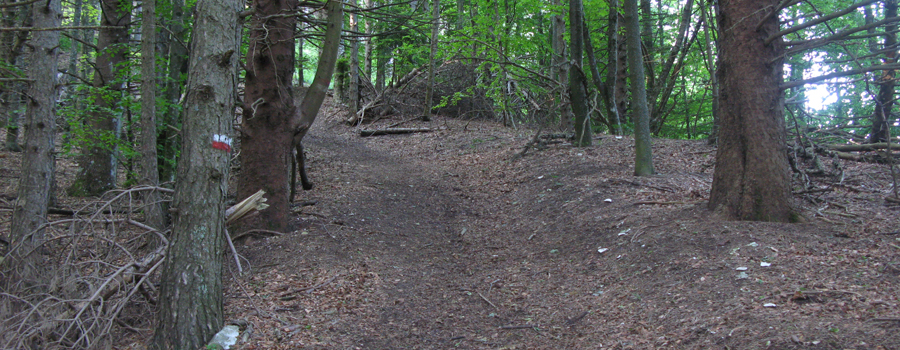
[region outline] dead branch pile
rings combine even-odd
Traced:
[[[450,61],[436,68],[432,102],[433,106],[444,105],[435,109],[433,113],[449,116],[465,118],[490,118],[494,116],[493,103],[486,95],[484,89],[477,87],[476,66],[458,61]],[[415,69],[381,92],[377,92],[370,82],[364,81],[360,88],[361,99],[360,110],[348,119],[348,123],[357,124],[365,120],[374,120],[391,115],[412,116],[420,115],[424,112],[427,80],[427,70]]]
[[[115,340],[113,330],[147,329],[152,327],[150,314],[158,296],[158,271],[165,259],[168,240],[165,233],[143,224],[143,204],[139,199],[142,191],[157,191],[168,197],[173,190],[156,187],[139,187],[130,189],[110,192],[100,200],[94,201],[76,210],[56,210],[65,217],[53,218],[43,226],[45,240],[39,248],[26,253],[40,255],[40,266],[34,266],[31,270],[42,272],[36,281],[25,282],[11,277],[19,275],[13,270],[17,265],[10,262],[18,245],[10,245],[0,261],[0,349],[85,349],[110,348]],[[264,193],[260,191],[226,211],[226,222],[231,223],[266,207]],[[241,268],[235,248],[229,244],[239,272]]]
[[[155,301],[156,289],[149,280],[164,259],[167,240],[163,233],[143,224],[142,205],[139,193],[143,191],[158,191],[165,195],[171,194],[171,190],[153,187],[142,187],[108,193],[111,197],[88,204],[77,210],[59,211],[67,216],[54,218],[43,226],[45,240],[39,248],[27,253],[40,255],[40,266],[35,266],[36,271],[41,271],[39,281],[27,283],[9,277],[17,275],[10,261],[5,261],[0,270],[0,316],[0,349],[79,349],[108,348],[114,340],[110,336],[113,329],[151,328],[150,319],[146,317]],[[12,244],[3,259],[13,259],[11,253],[19,246]]]

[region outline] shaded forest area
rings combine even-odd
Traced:
[[[898,313],[896,285],[900,276],[898,118],[894,107],[898,17],[896,0],[868,0],[846,5],[826,1],[496,0],[418,1],[164,0],[135,2],[118,0],[4,1],[0,5],[0,101],[5,141],[0,157],[0,249],[1,348],[198,348],[237,337],[237,348],[649,348],[798,348],[895,348]]]

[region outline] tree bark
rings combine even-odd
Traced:
[[[871,121],[872,125],[868,140],[869,143],[887,142],[889,137],[889,129],[893,122],[892,118],[895,101],[895,87],[896,83],[895,70],[884,70],[881,77],[876,81],[879,89],[875,99],[875,109]],[[892,64],[897,62],[897,51],[895,47],[897,43],[896,31],[897,27],[896,22],[885,26],[883,37],[883,48],[889,51],[885,52],[882,64]],[[885,18],[897,17],[898,7],[897,0],[884,0],[884,4]]]
[[[142,38],[141,51],[142,55],[141,68],[142,79],[141,86],[141,120],[140,124],[141,132],[140,150],[141,154],[140,165],[140,183],[150,186],[157,186],[159,182],[157,151],[156,98],[156,66],[155,62],[156,54],[156,0],[144,0],[142,7]],[[165,229],[166,223],[162,205],[159,201],[160,197],[157,191],[144,191],[144,197],[145,215],[148,226],[155,228],[161,231]]]
[[[649,126],[650,116],[647,98],[646,83],[641,45],[641,34],[637,0],[624,0],[625,6],[626,35],[628,66],[631,80],[632,110],[635,129],[635,169],[634,174],[640,177],[655,174],[652,159],[651,136]]]
[[[241,0],[200,0],[197,4],[197,19],[194,25],[186,90],[183,152],[178,163],[173,207],[176,208],[172,237],[161,276],[158,322],[154,336],[150,345],[151,349],[200,349],[222,328],[224,314],[223,305],[222,276],[227,235],[225,229],[225,200],[230,159],[230,136],[234,111],[241,32],[239,13],[244,7]]]
[[[586,78],[583,68],[584,26],[582,0],[569,0],[569,7],[570,36],[571,50],[571,66],[569,70],[569,91],[572,110],[574,114],[574,128],[575,132],[573,144],[577,147],[583,147],[592,145],[592,136],[590,118],[588,117],[587,104]]]
[[[296,0],[258,0],[253,3],[256,11],[253,15],[247,61],[246,84],[241,132],[241,164],[242,170],[238,185],[238,197],[245,198],[262,189],[269,195],[268,208],[252,219],[244,220],[243,225],[248,228],[256,228],[277,231],[285,231],[289,228],[290,216],[290,181],[292,150],[299,144],[313,122],[323,101],[331,79],[337,57],[343,14],[341,1],[328,0],[325,6],[328,13],[326,35],[315,78],[311,83],[299,107],[295,107],[291,95],[291,83],[293,63],[293,32],[295,17],[281,15],[296,12]]]
[[[125,87],[124,81],[122,77],[123,65],[127,58],[129,38],[128,27],[131,21],[131,2],[124,0],[101,0],[101,28],[98,35],[98,50],[93,81],[95,92],[93,102],[95,106],[87,115],[86,126],[89,131],[86,135],[82,149],[83,154],[79,162],[81,169],[74,184],[69,188],[69,194],[75,196],[96,196],[115,187],[118,164],[115,152],[121,120],[121,108],[120,104]]]
[[[29,98],[25,116],[25,144],[16,202],[14,206],[10,230],[12,261],[16,266],[11,281],[20,280],[34,282],[49,276],[41,276],[41,260],[39,250],[34,250],[44,242],[44,231],[41,226],[47,221],[47,211],[53,179],[55,157],[54,153],[56,128],[57,68],[58,64],[60,35],[58,31],[35,31],[29,44],[33,50],[28,58],[31,65],[28,71],[28,78],[32,80],[27,90]],[[34,4],[32,11],[34,28],[50,28],[60,26],[62,15],[60,0],[52,0]]]
[[[241,130],[241,171],[237,197],[244,198],[262,189],[269,195],[270,208],[261,212],[259,216],[244,221],[244,226],[283,232],[288,229],[289,215],[290,173],[292,158],[291,142],[293,134],[290,123],[291,117],[296,111],[292,91],[292,77],[294,66],[294,32],[297,17],[290,15],[296,12],[298,4],[297,0],[253,0],[253,7],[256,11],[250,21],[250,34],[246,62],[244,106]]]
[[[714,177],[710,197],[710,208],[731,218],[741,220],[785,222],[799,220],[793,205],[783,117],[784,97],[778,87],[782,80],[783,62],[779,57],[783,50],[780,39],[766,46],[765,39],[779,30],[778,16],[766,16],[768,10],[778,5],[779,0],[721,0],[718,19],[720,59],[718,77],[721,84],[720,99],[720,127]]]

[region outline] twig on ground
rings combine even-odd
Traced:
[[[508,325],[506,326],[502,326],[498,328],[508,330],[523,329],[532,329],[536,327],[532,325]]]
[[[290,295],[303,292],[310,293],[315,290],[324,286],[334,281],[341,274],[335,274],[335,275],[323,282],[313,286],[309,287],[302,288],[292,291],[281,294],[280,297],[281,300],[290,300],[296,298]]]
[[[235,236],[230,239],[232,240],[236,240],[245,236],[247,236],[257,234],[265,234],[277,236],[281,236],[284,234],[276,231],[265,230],[259,229],[252,229],[254,230],[249,230]]]
[[[239,273],[243,273],[243,269],[239,259],[239,256],[233,243],[233,240],[229,238],[227,242],[232,253]],[[230,237],[226,228],[225,231],[226,237]]]
[[[479,292],[476,291],[477,294],[486,302],[494,308],[497,309],[497,306],[488,299],[483,295]]]
[[[567,325],[571,326],[583,319],[583,318],[590,312],[586,311],[584,312],[578,316],[567,320],[566,323]]]

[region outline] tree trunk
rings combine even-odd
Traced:
[[[246,82],[241,139],[241,164],[242,170],[238,185],[238,197],[245,198],[262,189],[269,195],[268,206],[258,217],[243,222],[244,227],[260,228],[277,231],[286,231],[289,227],[290,218],[289,195],[292,149],[299,144],[313,122],[323,101],[330,82],[336,61],[343,15],[341,2],[334,0],[327,1],[325,6],[328,14],[326,36],[315,77],[310,85],[298,109],[291,98],[291,70],[293,66],[293,32],[295,17],[277,15],[296,11],[297,2],[292,0],[256,0],[254,4],[256,12],[253,16],[247,62]]]
[[[718,127],[719,119],[719,89],[717,69],[717,64],[713,50],[713,39],[712,35],[716,31],[711,29],[715,23],[710,20],[710,16],[707,16],[707,9],[701,7],[701,21],[704,22],[704,29],[706,39],[704,49],[706,52],[706,68],[710,75],[710,88],[712,92],[712,114],[713,120],[712,125],[712,129],[707,143],[714,146],[717,142],[719,126]],[[716,0],[708,0],[711,2]]]
[[[16,201],[14,205],[10,229],[10,235],[12,254],[12,262],[17,265],[12,282],[18,277],[24,281],[35,282],[50,276],[42,276],[40,272],[41,263],[40,250],[34,250],[44,242],[44,231],[41,226],[47,221],[47,210],[55,167],[54,151],[56,127],[57,71],[60,35],[59,31],[35,31],[29,45],[34,49],[28,58],[31,66],[28,71],[28,78],[32,80],[27,91],[29,97],[25,117],[25,143]],[[60,0],[52,0],[34,4],[32,9],[33,27],[38,28],[52,28],[60,26],[62,16]]]
[[[652,126],[651,131],[656,134],[665,123],[668,102],[675,87],[675,82],[678,77],[679,68],[682,64],[684,57],[687,53],[696,35],[698,27],[695,29],[691,38],[685,46],[685,40],[690,27],[693,11],[693,0],[687,0],[683,6],[679,26],[674,44],[669,50],[667,54],[654,84],[649,91],[648,101],[652,103],[650,107],[650,118]],[[676,73],[672,74],[673,68]]]
[[[875,99],[875,109],[871,121],[872,125],[868,140],[869,143],[887,142],[889,137],[889,128],[894,124],[894,120],[892,120],[893,110],[895,103],[895,70],[884,70],[880,78],[876,81],[879,90]],[[895,47],[897,43],[896,31],[897,27],[896,22],[885,26],[883,37],[884,38],[883,47],[886,51],[883,60],[883,64],[892,64],[897,62],[897,51]],[[897,0],[884,0],[885,18],[897,17],[898,7]]]
[[[184,25],[184,12],[190,12],[191,8],[185,8],[184,0],[169,0],[172,7],[172,15],[166,31],[171,35],[166,55],[168,60],[167,75],[165,91],[166,109],[162,115],[161,127],[158,138],[159,149],[161,153],[158,158],[159,180],[165,182],[174,180],[175,172],[175,160],[180,149],[182,137],[177,131],[181,127],[182,111],[179,101],[181,97],[186,77],[188,64],[188,52],[185,46],[187,31]]]
[[[19,82],[0,83],[0,115],[6,119],[3,124],[7,131],[4,147],[7,151],[18,152],[23,151],[18,141],[21,114],[17,112],[21,105],[26,88],[26,84]],[[19,59],[28,36],[28,31],[11,31],[7,32],[0,32],[0,54],[4,63],[11,67],[16,66],[21,67]],[[27,27],[32,25],[32,5],[23,5],[3,9],[1,22],[5,27]],[[2,2],[10,4],[11,0],[7,0]]]
[[[570,99],[574,116],[574,128],[575,132],[573,144],[578,147],[590,146],[592,142],[591,124],[588,116],[587,103],[586,78],[583,68],[584,27],[582,0],[569,0],[569,7],[570,36],[571,50],[571,66],[569,70],[569,87]]]
[[[600,96],[601,102],[606,108],[607,112],[607,116],[601,119],[605,124],[611,134],[621,135],[621,129],[617,112],[612,101],[611,88],[607,85],[613,79],[603,82],[595,55],[589,28],[586,22],[582,21],[584,27],[582,28],[589,69],[590,69],[593,82],[597,89]],[[607,65],[607,70],[613,70],[615,66],[613,62]],[[610,59],[615,60],[615,53],[610,53]],[[584,12],[582,2],[582,15]]]
[[[423,121],[430,121],[432,116],[433,96],[435,68],[435,54],[437,49],[438,31],[439,33],[440,1],[438,0],[433,0],[433,12],[430,44],[429,65],[429,71],[426,86],[426,95],[424,103],[425,107],[423,113]]]
[[[244,104],[241,132],[241,173],[238,188],[238,198],[245,198],[262,189],[269,197],[270,208],[255,218],[244,221],[244,226],[284,232],[288,229],[289,215],[290,174],[292,157],[291,143],[293,132],[290,127],[290,120],[295,111],[291,82],[294,66],[294,32],[297,17],[281,15],[295,12],[299,3],[295,0],[254,0],[252,8],[256,10],[250,21],[249,49],[247,49]]]
[[[156,99],[156,35],[155,0],[144,0],[142,7],[142,42],[141,49],[142,53],[141,111],[141,138],[140,147],[141,157],[140,161],[141,183],[150,186],[157,186],[159,182],[157,151]],[[145,209],[146,221],[148,225],[161,231],[165,229],[166,223],[162,205],[159,201],[159,193],[155,191],[146,191],[143,198]]]
[[[566,58],[565,27],[565,18],[560,14],[554,14],[551,18],[551,47],[553,52],[551,61],[552,67],[552,72],[551,77],[556,81],[556,85],[559,89],[557,105],[560,115],[560,129],[565,131],[572,129],[572,111],[570,102],[568,99],[568,94],[566,90],[568,86],[568,66]],[[553,0],[554,7],[563,7],[562,0]]]
[[[372,35],[374,31],[374,19],[368,17],[365,21],[364,28],[366,35],[364,46],[364,74],[367,80],[371,81],[373,72],[372,69],[374,46]],[[367,9],[371,9],[374,5],[373,0],[365,0],[365,5]]]
[[[116,187],[117,163],[115,152],[121,120],[121,102],[125,87],[122,74],[127,57],[129,39],[128,26],[131,21],[131,2],[124,0],[100,0],[102,12],[98,40],[98,48],[93,85],[96,90],[93,103],[97,107],[87,114],[86,127],[90,132],[86,134],[82,150],[83,154],[79,162],[81,169],[74,184],[69,188],[69,194],[75,196],[94,196]]]
[[[720,59],[718,77],[721,84],[720,99],[720,130],[714,177],[710,197],[710,208],[731,218],[742,220],[787,222],[798,219],[792,201],[783,116],[784,97],[778,86],[782,82],[783,62],[779,57],[783,49],[780,39],[767,46],[763,40],[779,31],[779,16],[767,16],[768,11],[778,5],[779,0],[719,0],[720,11],[718,20]]]
[[[359,39],[356,37],[351,37],[351,45],[349,65],[350,69],[349,75],[348,104],[351,116],[355,115],[359,108],[360,99],[359,98],[360,69],[359,64]],[[354,11],[350,15],[350,30],[355,33],[358,32],[358,17]],[[352,7],[357,7],[358,0],[349,0]]]
[[[652,152],[649,125],[649,109],[648,105],[641,42],[641,34],[637,0],[624,0],[628,65],[631,81],[632,109],[635,131],[635,176],[642,176],[651,175],[655,173],[652,160]]]
[[[150,349],[200,349],[222,328],[224,315],[223,305],[222,276],[227,235],[225,229],[225,200],[230,159],[230,136],[234,111],[241,32],[239,13],[243,8],[243,0],[200,0],[197,4],[197,20],[194,26],[185,103],[185,114],[183,130],[185,143],[177,168],[175,195],[173,205],[175,209],[173,232],[161,278],[158,321]]]

